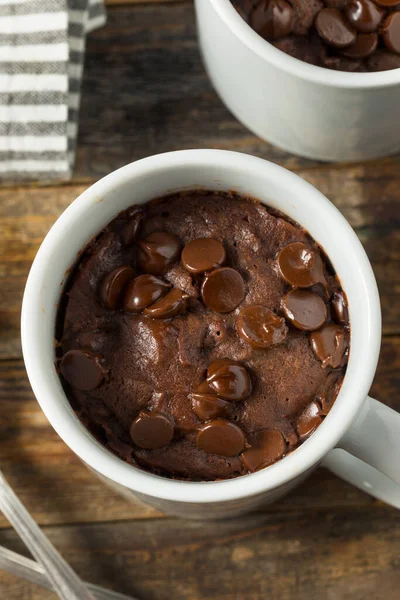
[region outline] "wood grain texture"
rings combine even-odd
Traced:
[[[195,523],[169,519],[46,528],[46,534],[84,578],[135,596],[143,600],[255,600],[275,598],[282,600],[359,600],[372,599],[398,600],[400,525],[397,512],[382,506],[348,507],[334,511],[327,509],[306,511],[302,514],[282,512],[254,515],[219,523]],[[7,600],[49,600],[52,596],[8,576],[0,581],[0,596],[3,589]],[[13,531],[0,531],[0,543],[16,550],[23,550]]]

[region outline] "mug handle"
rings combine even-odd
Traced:
[[[322,465],[341,478],[378,499],[382,500],[400,510],[400,414],[392,409],[368,396],[359,415],[356,420],[340,441],[337,447],[330,451],[324,459]]]

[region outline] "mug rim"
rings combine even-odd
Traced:
[[[62,213],[45,238],[33,262],[24,293],[21,318],[22,349],[28,376],[35,395],[50,423],[67,445],[86,463],[96,471],[115,482],[137,493],[165,500],[193,503],[224,502],[260,494],[279,487],[314,467],[336,445],[358,413],[365,399],[375,372],[380,346],[380,306],[376,283],[370,263],[358,238],[346,220],[330,201],[311,185],[293,173],[273,163],[249,155],[221,150],[182,150],[148,157],[125,166],[111,173],[88,188]],[[329,415],[308,440],[282,460],[258,472],[228,480],[205,482],[178,481],[151,474],[125,462],[97,442],[80,422],[71,407],[55,371],[51,373],[42,368],[37,349],[37,343],[42,331],[39,316],[44,310],[40,300],[43,290],[48,283],[45,276],[47,265],[57,251],[61,251],[69,230],[81,221],[80,215],[89,207],[105,205],[99,199],[133,181],[145,173],[155,176],[169,168],[183,168],[187,165],[198,168],[215,167],[216,163],[220,169],[237,168],[249,174],[261,173],[267,184],[273,178],[285,181],[286,186],[295,185],[300,197],[305,194],[323,204],[326,216],[338,225],[341,235],[348,236],[365,295],[363,299],[368,317],[363,325],[368,342],[357,357],[350,355],[349,364],[360,363],[355,392],[346,375],[341,391]],[[349,401],[338,409],[337,400],[346,393]],[[52,364],[54,360],[54,348],[49,346]],[[62,402],[53,400],[62,394]]]
[[[265,40],[248,25],[235,9],[229,0],[208,0],[221,19],[234,34],[252,51],[265,61],[272,63],[279,69],[284,71],[293,76],[330,87],[339,87],[348,89],[381,88],[400,85],[400,68],[385,71],[362,73],[354,73],[342,71],[336,71],[304,62],[283,52]]]

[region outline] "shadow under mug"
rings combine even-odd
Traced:
[[[400,415],[367,396],[375,372],[380,347],[381,321],[378,291],[370,263],[356,235],[342,215],[321,193],[296,175],[276,165],[248,155],[218,150],[188,150],[153,156],[125,166],[91,186],[66,209],[46,236],[33,263],[24,294],[22,313],[22,337],[23,353],[28,376],[37,399],[51,424],[68,446],[107,483],[115,487],[128,499],[139,499],[167,513],[194,518],[225,518],[244,513],[278,498],[300,482],[320,463],[348,481],[378,498],[400,508],[400,478],[398,457],[400,448]],[[284,213],[304,227],[325,250],[347,294],[351,326],[351,349],[347,371],[341,390],[329,414],[314,434],[294,452],[266,469],[233,480],[201,483],[172,480],[154,475],[127,464],[98,443],[78,420],[65,395],[54,365],[54,342],[56,313],[67,272],[74,263],[80,250],[123,209],[177,191],[198,188],[236,192],[249,195]]]
[[[214,87],[228,108],[246,127],[260,137],[289,152],[317,160],[334,161],[356,161],[390,155],[400,151],[400,69],[375,73],[350,73],[331,70],[311,65],[285,54],[263,39],[241,18],[229,0],[195,0],[195,5],[199,40],[205,66]]]

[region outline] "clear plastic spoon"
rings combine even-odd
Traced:
[[[0,546],[0,568],[40,586],[53,591],[52,585],[46,575],[44,568],[33,560]],[[133,598],[89,583],[85,583],[86,586],[97,600],[136,600]]]
[[[95,600],[93,595],[74,571],[65,561],[40,529],[11,488],[0,471],[0,509],[17,532],[38,562],[43,566],[47,576],[51,583],[53,589],[62,600]]]

